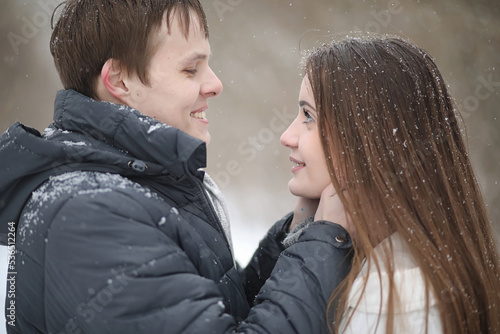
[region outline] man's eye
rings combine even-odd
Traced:
[[[305,118],[306,116],[306,121],[302,122],[305,123],[309,123],[313,121],[313,119],[310,113],[304,108],[302,110],[304,114]]]
[[[197,70],[195,69],[187,69],[184,71],[192,75],[193,75],[197,73]]]

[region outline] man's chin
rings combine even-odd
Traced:
[[[209,133],[203,133],[205,134],[201,134],[193,135],[194,137],[201,140],[205,142],[207,146],[210,143],[211,137]]]

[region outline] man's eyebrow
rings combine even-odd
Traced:
[[[305,105],[312,109],[314,111],[316,111],[316,109],[309,103],[306,101],[302,100],[300,101],[299,102],[299,106],[302,107]]]
[[[201,60],[205,60],[209,58],[210,58],[211,54],[209,55],[201,53],[196,53],[186,58],[181,62],[185,63],[189,63],[196,62]]]

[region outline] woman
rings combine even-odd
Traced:
[[[289,184],[290,192],[300,197],[288,242],[293,244],[293,239],[308,223],[296,224],[310,214],[316,214],[314,219],[336,222],[350,232],[354,242],[354,255],[351,270],[330,300],[330,328],[333,333],[500,333],[500,274],[497,250],[483,200],[468,157],[453,102],[443,79],[431,57],[424,50],[397,38],[351,38],[317,48],[307,57],[299,101],[301,112],[282,136],[281,143],[292,150],[293,177]]]

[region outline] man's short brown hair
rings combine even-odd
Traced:
[[[105,62],[111,58],[119,60],[121,65],[125,66],[129,74],[136,74],[144,84],[148,84],[148,66],[152,57],[158,49],[159,44],[153,37],[153,32],[159,29],[165,16],[169,30],[173,14],[177,14],[186,39],[189,33],[192,13],[199,17],[200,24],[202,31],[208,39],[208,29],[205,12],[198,0],[69,0],[62,3],[64,7],[52,33],[50,48],[57,69],[65,89],[72,89],[92,98],[96,98],[95,85],[97,79]]]

